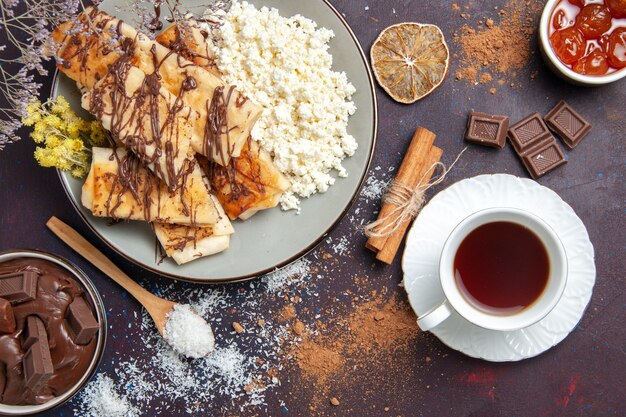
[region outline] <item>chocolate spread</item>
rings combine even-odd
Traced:
[[[35,298],[28,301],[13,303],[12,310],[15,317],[16,329],[13,333],[0,333],[0,403],[12,405],[32,405],[45,403],[69,390],[86,372],[94,355],[97,343],[97,337],[93,337],[87,344],[79,345],[74,343],[66,317],[66,312],[70,304],[76,299],[82,297],[93,312],[92,302],[86,294],[80,283],[75,280],[70,272],[49,261],[32,258],[22,258],[0,263],[0,276],[14,272],[35,271],[38,276]],[[52,376],[42,385],[33,390],[27,384],[24,369],[24,358],[28,351],[22,347],[24,340],[23,333],[29,316],[36,316],[43,322],[47,336],[53,368]]]

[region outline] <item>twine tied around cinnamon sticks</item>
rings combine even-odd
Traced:
[[[364,227],[364,232],[367,237],[386,237],[396,232],[407,219],[410,220],[416,217],[423,207],[425,200],[425,194],[427,190],[443,182],[448,174],[465,150],[464,148],[453,163],[448,168],[442,162],[436,162],[428,171],[434,170],[438,167],[441,167],[441,172],[435,180],[425,183],[423,181],[423,176],[417,188],[412,189],[394,179],[385,192],[382,202],[396,206],[386,217],[380,218]]]
[[[396,177],[386,191],[383,200],[383,205],[377,220],[364,227],[364,232],[368,238],[366,247],[377,253],[377,259],[388,264],[392,262],[404,237],[406,231],[412,219],[419,213],[425,202],[425,191],[443,182],[450,171],[465,151],[465,149],[459,154],[454,162],[448,168],[440,161],[443,151],[433,145],[435,138],[433,133],[422,127],[418,127]],[[442,170],[435,180],[431,181],[433,174],[438,167]]]

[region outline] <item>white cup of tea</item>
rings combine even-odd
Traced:
[[[489,208],[472,214],[458,224],[448,237],[441,253],[439,264],[439,276],[445,297],[438,306],[418,318],[418,325],[425,332],[444,322],[455,311],[471,323],[486,329],[501,331],[510,331],[522,329],[538,322],[552,311],[562,296],[567,280],[567,257],[562,243],[552,228],[544,221],[532,213],[516,208]]]

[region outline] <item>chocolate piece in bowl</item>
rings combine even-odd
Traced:
[[[14,332],[0,335],[0,365],[5,375],[3,380],[4,387],[0,392],[0,415],[12,406],[30,405],[37,407],[38,412],[57,405],[61,399],[68,398],[75,393],[75,384],[85,382],[97,364],[104,340],[104,336],[93,337],[93,332],[85,345],[75,343],[66,323],[66,314],[75,299],[92,309],[91,318],[100,320],[104,317],[103,308],[94,297],[95,292],[87,279],[70,265],[50,255],[37,252],[17,252],[0,254],[0,276],[4,278],[3,295],[22,294],[18,299],[23,299],[23,293],[34,294],[34,299],[10,303],[16,324]],[[36,286],[33,290],[23,290],[34,282]],[[27,257],[32,253],[34,257]]]
[[[544,122],[539,113],[534,113],[510,127],[508,133],[509,140],[515,149],[520,155],[529,148],[535,146],[540,143],[547,140],[554,139],[553,136]]]
[[[0,275],[0,297],[10,301],[12,305],[27,301],[33,300],[36,296],[37,290],[37,282],[38,276],[36,272],[30,271],[22,271],[18,272],[10,273]]]
[[[522,155],[520,155],[525,166],[533,178],[536,179],[542,176],[567,162],[564,154],[557,142],[553,139],[541,143],[537,146],[532,148]]]
[[[40,339],[47,336],[45,328],[43,321],[36,316],[32,315],[27,317],[23,332],[21,336],[22,338],[22,349],[25,350],[29,349],[32,345]]]
[[[54,367],[52,361],[50,349],[46,333],[41,338],[36,341],[27,351],[23,358],[23,371],[26,387],[33,391],[39,391],[50,379],[54,373]]]
[[[0,334],[7,333],[13,333],[16,328],[16,324],[14,315],[12,307],[9,301],[8,301],[0,297]],[[2,392],[0,389],[0,395]]]
[[[99,326],[90,308],[83,298],[76,298],[69,306],[66,313],[66,320],[68,331],[75,344],[80,345],[88,344],[97,333],[99,328]]]
[[[565,101],[561,100],[544,118],[547,125],[563,142],[569,149],[573,149],[588,134],[591,129],[592,125],[588,122]]]
[[[471,112],[468,121],[465,139],[469,142],[491,147],[494,147],[502,149],[505,145],[509,124],[509,120],[508,116],[491,115],[479,112]]]

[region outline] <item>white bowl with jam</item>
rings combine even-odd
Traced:
[[[36,414],[53,408],[64,403],[78,393],[96,371],[104,350],[106,339],[106,314],[104,305],[94,285],[83,272],[67,260],[48,253],[34,250],[14,250],[0,253],[0,359],[0,415],[18,416]]]
[[[540,22],[539,32],[541,52],[546,62],[557,75],[575,84],[587,86],[605,85],[626,77],[626,0],[547,0]]]

